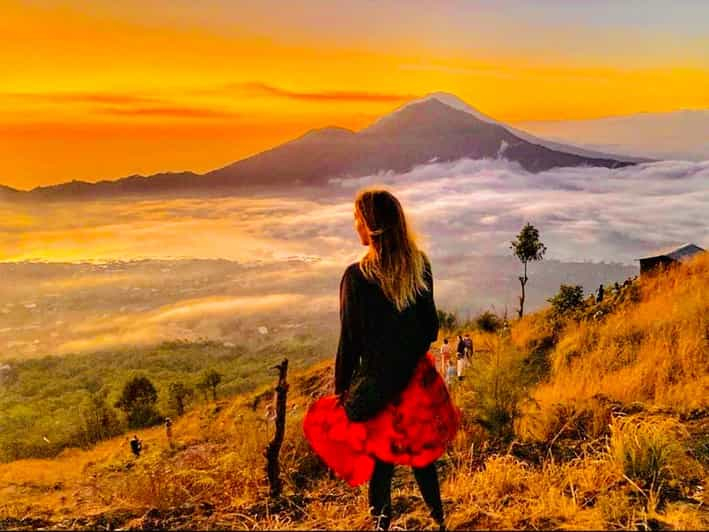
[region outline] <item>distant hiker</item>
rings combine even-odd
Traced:
[[[458,341],[456,350],[457,356],[457,372],[458,380],[462,380],[465,363],[465,343],[462,336],[458,334]]]
[[[471,362],[473,354],[473,341],[469,334],[466,333],[464,339],[464,348],[465,348],[464,352],[466,360],[469,364]]]
[[[166,416],[164,424],[166,433],[166,435],[167,439],[170,444],[171,446],[172,444],[172,423],[171,418],[167,417]]]
[[[447,362],[447,367],[445,371],[446,382],[448,387],[452,387],[456,379],[457,374],[456,370],[456,366],[455,362],[450,358]]]
[[[597,292],[596,299],[596,303],[600,303],[603,301],[604,295],[604,288],[603,284],[600,284],[598,289]]]
[[[139,457],[142,449],[142,444],[141,440],[138,439],[137,435],[134,435],[132,439],[130,440],[130,444],[131,450],[135,457]]]
[[[341,330],[335,365],[335,395],[323,397],[311,405],[304,420],[305,435],[313,449],[334,472],[353,486],[369,481],[369,505],[375,528],[388,529],[392,515],[391,485],[395,464],[412,466],[420,490],[435,522],[443,529],[444,517],[435,460],[442,455],[458,429],[461,413],[452,403],[443,378],[436,369],[434,357],[428,352],[431,342],[436,341],[439,325],[433,295],[433,280],[430,263],[409,231],[401,205],[391,193],[380,190],[368,190],[359,193],[355,202],[355,227],[361,242],[368,250],[364,257],[346,269],[340,284],[340,308]]]
[[[440,370],[442,375],[445,375],[448,367],[448,363],[450,356],[451,347],[449,343],[447,338],[444,338],[443,343],[440,349]]]
[[[617,298],[620,293],[620,286],[618,282],[616,281],[614,284],[613,290],[614,292],[614,297],[616,297]]]

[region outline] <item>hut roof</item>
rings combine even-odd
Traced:
[[[674,260],[684,262],[697,254],[705,251],[704,249],[691,243],[685,243],[678,246],[674,246],[658,250],[650,255],[638,258],[637,260],[643,260],[662,257],[666,257]]]

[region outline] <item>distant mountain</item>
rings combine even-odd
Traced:
[[[528,131],[564,142],[569,142],[579,146],[611,152],[618,152],[656,159],[664,159],[699,161],[709,160],[709,109],[694,109],[668,112],[645,113],[584,120],[546,121],[525,122],[518,125]]]
[[[2,185],[0,185],[0,200],[10,200],[15,199],[20,196],[24,194],[24,193],[13,188]]]
[[[558,144],[549,143],[499,123],[473,109],[453,95],[438,93],[409,103],[358,132],[332,127],[314,130],[294,140],[200,176],[190,172],[157,174],[149,177],[132,176],[114,181],[90,183],[76,181],[53,186],[36,188],[28,193],[28,197],[40,199],[67,199],[134,194],[160,194],[241,190],[256,187],[324,186],[330,179],[359,177],[384,171],[405,172],[416,166],[434,161],[452,161],[464,158],[503,158],[517,162],[528,171],[537,172],[564,166],[596,166],[612,168],[632,164],[638,160],[608,156]]]
[[[639,156],[628,156],[625,151],[623,155],[613,152],[606,152],[583,148],[577,145],[567,144],[560,142],[556,142],[547,138],[540,138],[520,129],[514,128],[506,124],[499,122],[475,109],[456,96],[448,93],[439,92],[426,97],[429,98],[435,98],[444,103],[459,110],[467,112],[481,120],[487,122],[500,125],[518,137],[529,142],[554,150],[592,158],[608,158],[626,162],[638,163],[651,161],[649,157]]]

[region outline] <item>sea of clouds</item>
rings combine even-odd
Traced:
[[[509,240],[528,220],[539,228],[549,248],[549,256],[562,260],[600,260],[630,263],[658,247],[689,241],[709,248],[709,162],[662,161],[615,169],[588,167],[561,168],[539,173],[527,173],[517,164],[499,160],[461,160],[456,162],[424,165],[402,175],[382,175],[337,182],[340,187],[355,188],[381,183],[396,189],[430,239],[431,249],[439,255],[461,245],[487,255],[508,253]]]
[[[336,333],[337,287],[342,270],[364,252],[354,233],[352,199],[360,187],[383,185],[397,193],[431,257],[436,277],[436,300],[440,307],[470,316],[483,309],[514,312],[518,291],[519,264],[510,256],[509,243],[526,221],[537,226],[548,249],[547,260],[530,268],[528,309],[538,307],[564,283],[582,284],[588,292],[602,283],[618,282],[638,272],[636,259],[659,247],[689,241],[709,249],[709,162],[664,161],[616,169],[564,168],[533,174],[505,160],[465,160],[420,166],[405,174],[382,174],[355,179],[335,180],[316,193],[280,194],[273,196],[165,199],[120,199],[78,203],[0,204],[0,261],[0,275],[7,281],[0,286],[0,357],[86,350],[148,343],[175,338],[212,338],[232,343],[260,336],[256,331],[263,326],[281,335],[316,328],[324,333]],[[50,265],[23,262],[27,260],[50,261]],[[229,259],[190,262],[183,259]],[[83,261],[108,263],[87,265]]]
[[[307,197],[275,194],[271,197],[254,197],[122,200],[36,205],[0,205],[0,260],[44,259],[62,261],[189,257],[222,258],[249,262],[277,260],[295,256],[338,262],[356,258],[361,252],[355,242],[352,227],[352,198],[358,188],[381,184],[397,193],[433,256],[508,254],[509,240],[528,221],[538,227],[549,250],[548,257],[566,261],[593,260],[632,263],[634,259],[663,246],[690,241],[709,248],[709,162],[662,161],[615,169],[589,167],[561,168],[539,173],[528,173],[516,164],[501,160],[464,160],[420,166],[405,174],[384,174],[331,182],[327,193]]]

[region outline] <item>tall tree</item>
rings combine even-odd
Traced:
[[[158,396],[157,391],[152,383],[147,377],[141,376],[136,376],[127,382],[124,387],[121,396],[115,405],[126,413],[128,421],[129,428],[138,428],[152,425],[160,422],[160,417],[155,408]]]
[[[519,298],[520,305],[518,312],[519,318],[523,317],[524,311],[524,306],[526,294],[525,289],[528,280],[527,271],[527,266],[529,262],[542,260],[547,248],[539,239],[539,231],[528,222],[522,229],[514,241],[511,242],[511,248],[515,256],[522,262],[524,269],[523,275],[519,277],[521,285],[521,294]]]
[[[193,389],[188,387],[183,382],[174,382],[169,385],[169,390],[170,402],[177,412],[178,416],[183,416],[185,409],[185,402],[191,398],[193,394]]]

